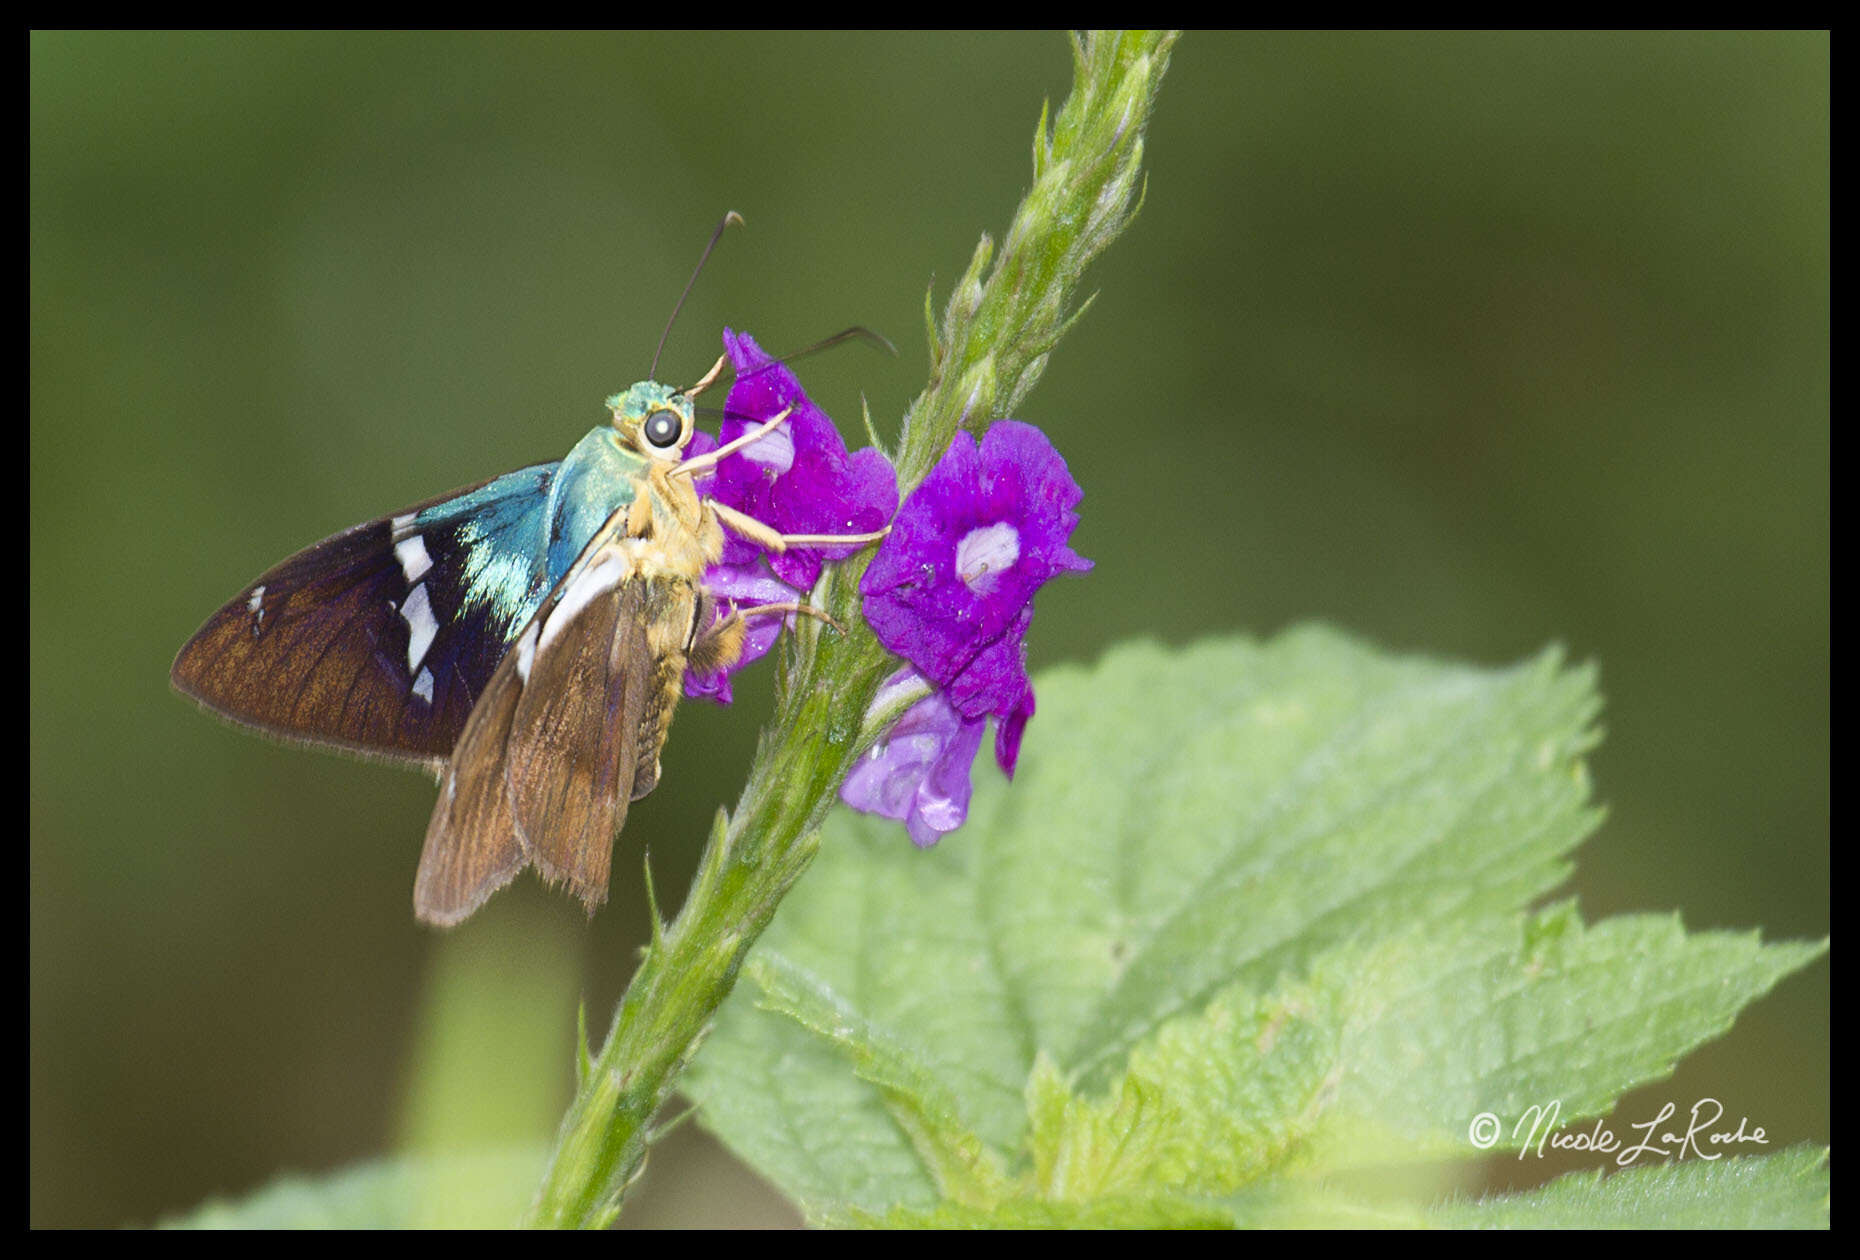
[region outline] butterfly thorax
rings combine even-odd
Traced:
[[[647,476],[650,523],[645,522],[645,514],[636,506],[628,525],[641,524],[644,530],[628,531],[653,543],[654,563],[668,572],[689,574],[694,580],[720,559],[725,539],[715,514],[707,508],[688,477],[674,475],[674,466],[654,463]]]
[[[581,551],[616,511],[639,501],[652,460],[628,447],[612,427],[603,426],[593,429],[576,444],[562,461],[550,487],[545,519],[548,523],[548,576],[551,584],[563,576]]]

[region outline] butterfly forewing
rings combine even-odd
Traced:
[[[547,588],[545,507],[558,464],[544,464],[521,470],[336,535],[274,566],[211,618],[177,656],[172,675],[176,687],[213,711],[269,733],[396,760],[437,764],[450,754],[490,677]]]

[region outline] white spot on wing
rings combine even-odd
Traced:
[[[517,667],[520,679],[527,684],[537,640],[537,627],[533,621],[526,629],[519,641],[517,649],[518,656]]]
[[[428,706],[432,703],[434,691],[434,678],[429,668],[422,667],[412,689],[412,693],[423,700]]]
[[[417,514],[412,512],[404,515],[393,517],[390,523],[391,537],[397,541],[407,536],[410,531]]]
[[[609,549],[598,552],[583,571],[572,580],[543,627],[538,649],[546,649],[557,635],[596,599],[610,592],[632,572],[632,566],[620,551]]]
[[[395,544],[395,553],[401,564],[406,581],[411,584],[418,582],[432,568],[432,562],[421,535],[415,535]]]
[[[438,628],[425,587],[421,584],[415,587],[401,606],[400,614],[409,626],[408,667],[410,673],[417,668],[436,635]]]
[[[247,602],[248,610],[253,613],[255,619],[253,629],[255,635],[261,631],[264,615],[263,598],[266,588],[263,583],[254,588]]]

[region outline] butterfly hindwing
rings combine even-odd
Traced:
[[[625,537],[626,512],[618,512],[605,524],[528,623],[487,686],[441,778],[440,797],[429,826],[416,885],[416,913],[424,920],[448,926],[464,918],[529,862],[548,882],[567,884],[592,912],[607,896],[613,840],[623,823],[629,801],[639,795],[642,757],[654,768],[683,672],[682,635],[697,601],[695,584],[649,580],[636,573],[640,542]]]
[[[501,768],[513,716],[523,690],[516,668],[516,652],[512,652],[493,674],[441,780],[440,793],[427,830],[415,884],[415,913],[422,921],[451,927],[472,914],[487,898],[521,872],[529,856],[517,833]]]
[[[394,760],[437,765],[450,754],[487,683],[547,589],[548,499],[558,464],[533,466],[338,534],[274,566],[210,619],[178,655],[172,675],[176,687],[213,711],[269,733]]]
[[[634,550],[622,541],[598,550],[570,581],[562,597],[543,622],[511,726],[505,774],[516,825],[540,874],[550,883],[563,883],[592,910],[606,899],[614,837],[623,824],[635,779],[641,723],[655,671],[643,606],[647,581],[633,571]]]

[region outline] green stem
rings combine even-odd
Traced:
[[[774,714],[762,734],[750,778],[734,813],[716,821],[697,877],[672,925],[654,922],[654,937],[622,1001],[598,1058],[582,1060],[580,1088],[563,1121],[528,1224],[549,1227],[602,1227],[616,1219],[625,1190],[643,1169],[653,1123],[784,894],[810,864],[839,784],[876,735],[861,722],[881,682],[897,665],[860,619],[857,583],[868,558],[863,555],[830,567],[814,597],[851,632],[841,637],[807,621],[784,641]],[[1074,90],[1049,131],[1044,110],[1035,139],[1033,186],[1019,208],[998,256],[986,235],[948,303],[940,329],[931,321],[932,379],[908,412],[897,460],[902,494],[922,480],[961,426],[978,433],[1018,404],[1036,382],[1051,351],[1078,312],[1072,297],[1086,264],[1128,225],[1139,199],[1143,132],[1175,36],[1142,32],[1090,34],[1074,41]]]

